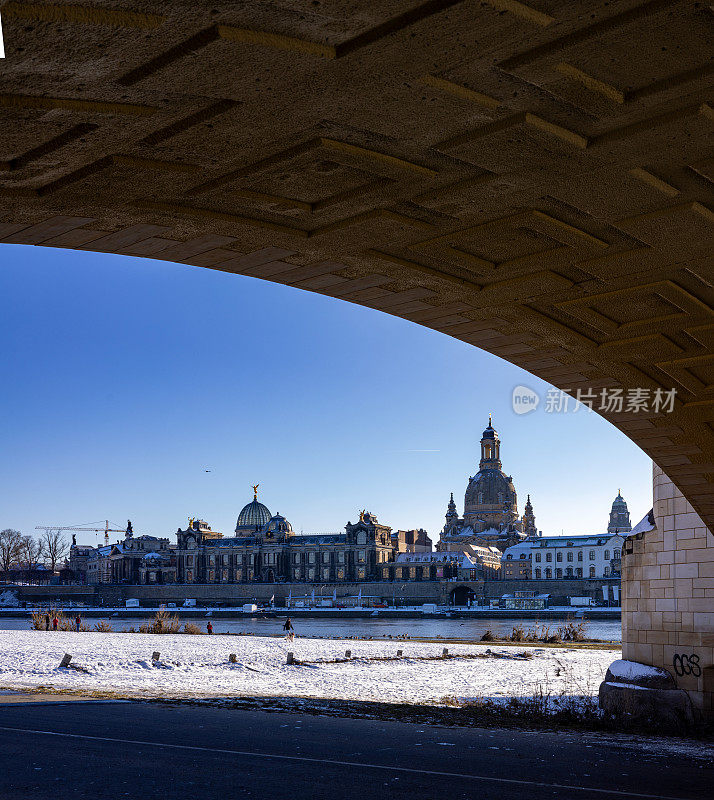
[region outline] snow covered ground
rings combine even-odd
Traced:
[[[145,634],[0,631],[0,689],[47,688],[111,692],[133,697],[182,698],[254,696],[259,697],[303,697],[414,703],[438,703],[444,698],[505,700],[512,696],[530,696],[541,687],[551,695],[595,696],[610,663],[621,656],[618,650],[540,648],[536,646],[490,646],[491,652],[506,658],[443,659],[423,662],[416,657],[441,655],[443,644],[375,641],[296,639],[291,645],[281,638],[231,636],[151,635]],[[286,666],[286,653],[291,650],[297,660],[310,662],[344,657],[346,649],[352,650],[351,662]],[[487,645],[449,645],[449,655],[487,653]],[[85,668],[88,673],[58,667],[64,653],[72,654],[72,663]],[[397,649],[403,650],[403,660],[369,661],[372,657],[396,656]],[[534,654],[529,661],[516,656],[526,650]],[[152,664],[152,651],[160,651],[160,663]],[[237,664],[229,664],[229,653],[237,654]]]

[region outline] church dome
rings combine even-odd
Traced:
[[[292,528],[288,520],[277,512],[268,522],[265,531],[270,534],[288,534],[292,533]]]
[[[515,505],[516,499],[516,492],[510,476],[506,476],[500,469],[483,469],[469,483],[466,493],[465,502],[465,511],[472,511],[481,506],[494,506]]]
[[[237,520],[236,533],[241,529],[250,528],[261,528],[267,524],[271,518],[271,514],[268,508],[257,500],[256,496],[253,501],[243,507]]]

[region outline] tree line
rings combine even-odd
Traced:
[[[66,537],[61,531],[53,530],[47,530],[40,536],[24,535],[19,531],[9,528],[0,531],[0,572],[7,574],[12,567],[23,565],[27,572],[31,572],[39,564],[46,566],[50,573],[54,573],[58,565],[62,564],[69,552],[69,545]]]

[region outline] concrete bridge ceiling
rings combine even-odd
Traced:
[[[0,64],[0,241],[143,256],[259,277],[380,309],[481,347],[566,390],[675,387],[679,397],[673,414],[611,413],[605,415],[662,467],[714,528],[714,334],[712,248],[714,241],[714,12],[709,3],[680,0],[481,0],[281,0],[229,3],[79,0],[75,2],[0,2],[7,56]]]

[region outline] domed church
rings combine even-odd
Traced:
[[[452,495],[447,510],[446,521],[437,550],[457,550],[461,545],[495,546],[502,551],[528,537],[537,535],[532,505],[528,496],[523,517],[518,516],[516,491],[511,478],[503,472],[500,457],[500,440],[489,415],[489,423],[483,433],[481,441],[481,457],[477,474],[469,479],[465,495],[463,517],[459,517]]]

